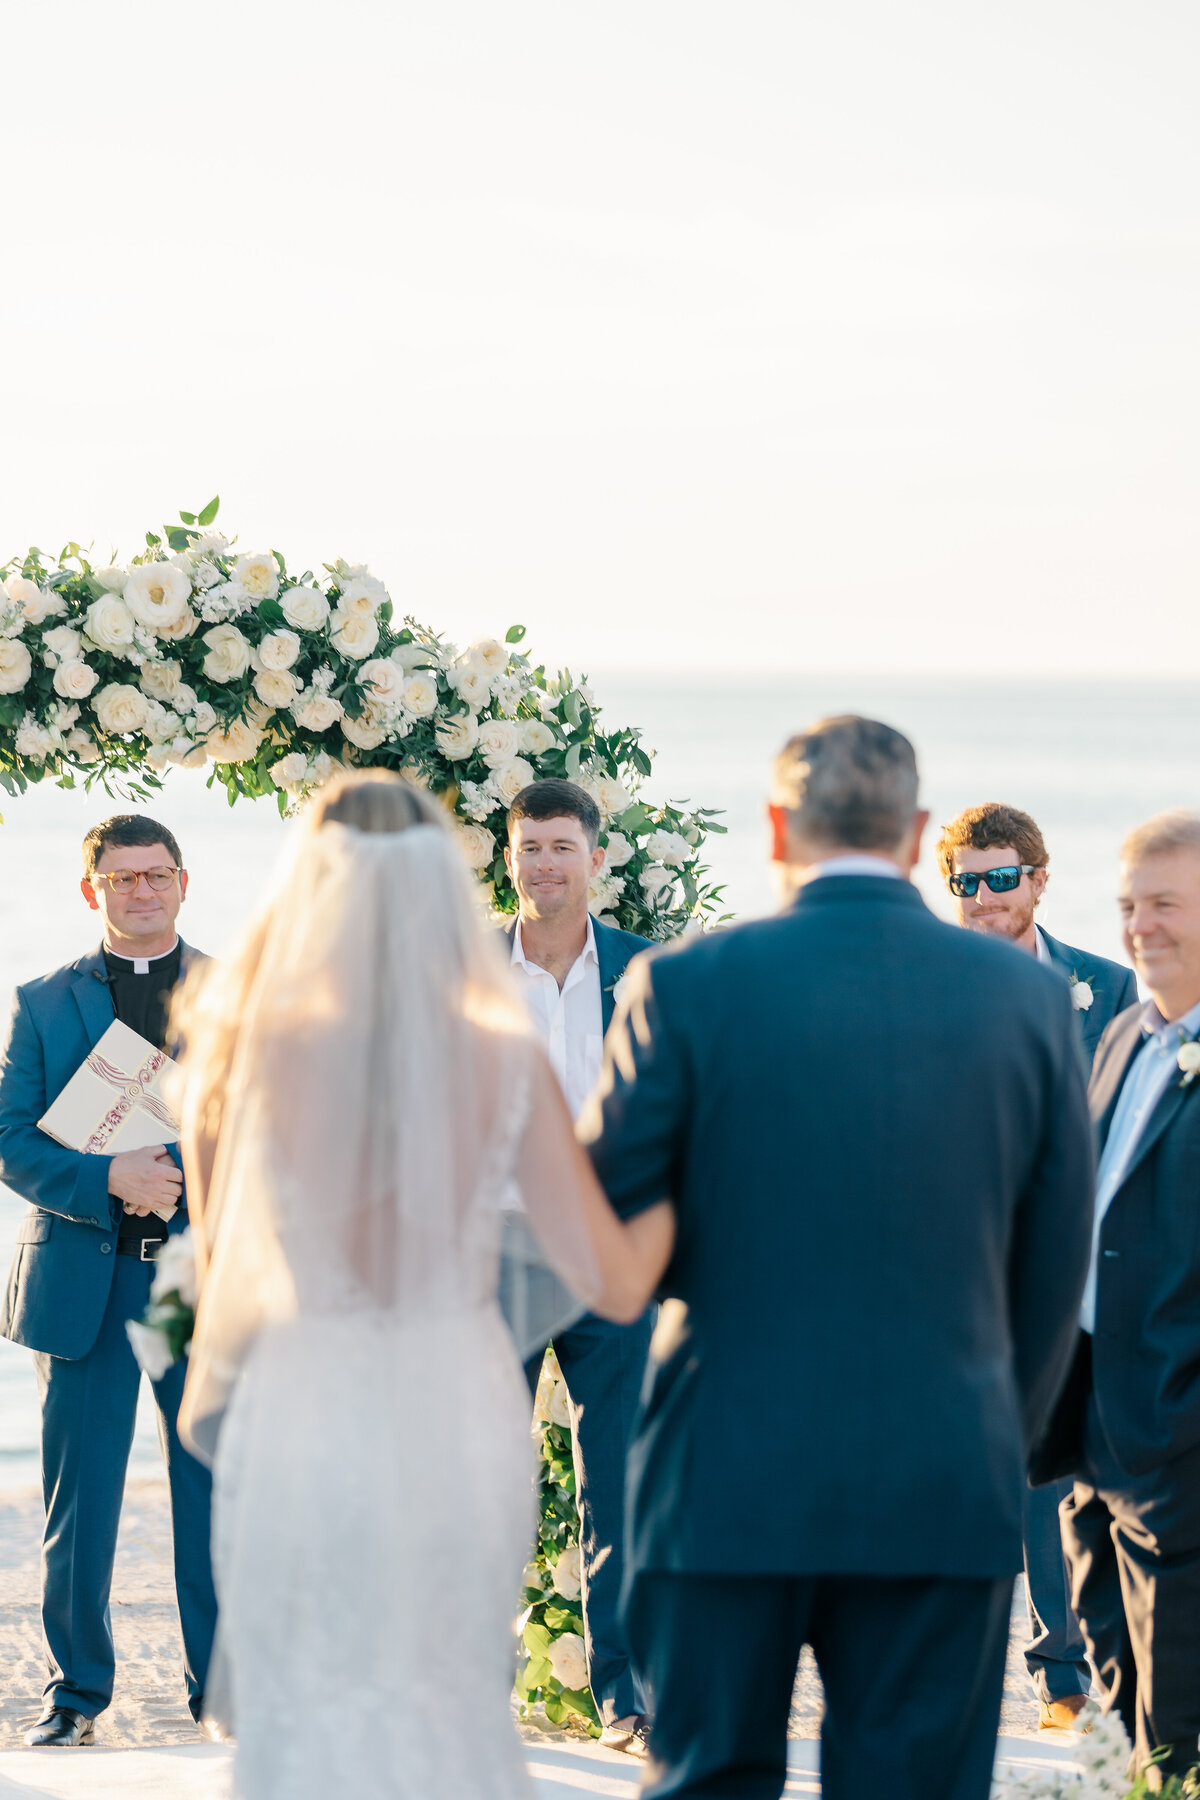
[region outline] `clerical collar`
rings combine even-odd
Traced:
[[[180,950],[180,941],[177,936],[175,941],[168,951],[151,958],[140,957],[128,958],[115,951],[106,943],[102,946],[106,960],[120,966],[122,972],[129,971],[136,975],[149,975],[152,964],[162,962],[177,955]]]

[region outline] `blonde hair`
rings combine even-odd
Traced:
[[[1120,861],[1126,866],[1135,865],[1151,856],[1184,849],[1200,853],[1200,812],[1181,808],[1176,808],[1157,814],[1130,832],[1122,844]]]

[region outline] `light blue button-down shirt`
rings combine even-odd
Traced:
[[[1132,1063],[1120,1092],[1098,1169],[1090,1267],[1081,1305],[1080,1324],[1090,1334],[1095,1327],[1097,1272],[1101,1227],[1109,1206],[1126,1176],[1150,1118],[1173,1079],[1181,1079],[1177,1060],[1180,1044],[1200,1033],[1200,1002],[1179,1020],[1168,1025],[1152,1001],[1143,1010],[1144,1044]]]

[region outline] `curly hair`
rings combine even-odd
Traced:
[[[1000,803],[989,802],[965,810],[944,826],[936,847],[937,860],[944,880],[954,872],[954,853],[961,849],[985,849],[1010,845],[1018,854],[1021,862],[1037,868],[1048,868],[1049,857],[1041,831],[1031,816],[1020,809]]]

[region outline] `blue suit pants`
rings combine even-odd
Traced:
[[[141,1373],[125,1333],[125,1321],[140,1317],[148,1301],[153,1264],[117,1255],[109,1300],[96,1342],[87,1355],[74,1361],[39,1353],[34,1358],[42,1406],[42,1467],[46,1518],[42,1564],[42,1617],[49,1676],[45,1691],[47,1710],[61,1705],[93,1718],[111,1703],[114,1677],[114,1651],[109,1610],[109,1598],[126,1471],[133,1438]],[[198,1720],[217,1614],[210,1560],[211,1476],[181,1445],[176,1426],[186,1367],[181,1361],[152,1385],[158,1412],[159,1437],[169,1480],[176,1586],[185,1656],[185,1677],[190,1710]]]
[[[655,1308],[651,1308],[636,1324],[622,1327],[589,1314],[555,1337],[553,1347],[572,1402],[583,1587],[582,1597],[590,1689],[603,1725],[651,1711],[646,1689],[632,1662],[620,1610],[624,1560],[625,1466],[649,1351]],[[535,1390],[542,1359],[540,1355],[526,1363],[527,1377]]]
[[[1025,1649],[1026,1665],[1038,1699],[1048,1702],[1090,1692],[1091,1673],[1083,1634],[1071,1604],[1071,1582],[1064,1551],[1059,1504],[1074,1491],[1070,1478],[1025,1491],[1023,1529],[1028,1616],[1032,1639]]]

